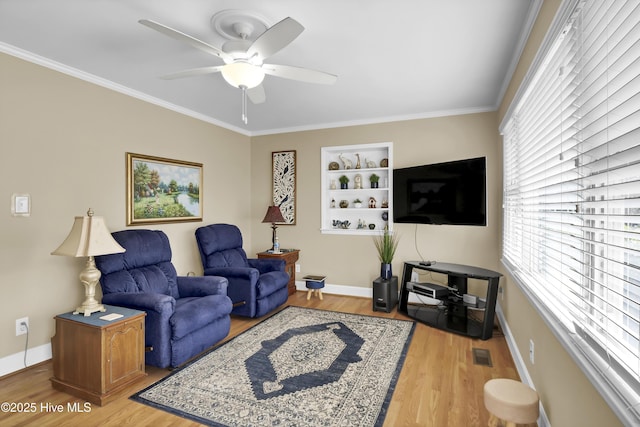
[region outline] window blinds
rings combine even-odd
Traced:
[[[584,369],[601,372],[598,380],[612,387],[616,396],[604,398],[621,400],[622,419],[640,421],[640,238],[640,2],[617,0],[583,0],[576,3],[556,38],[514,105],[502,129],[504,149],[504,194],[503,257],[517,281],[535,296],[553,318],[548,320],[562,325],[570,341],[565,346],[580,347],[589,364]]]

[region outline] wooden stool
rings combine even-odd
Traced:
[[[320,300],[323,300],[322,291],[321,289],[325,286],[325,280],[326,276],[309,275],[304,277],[306,280],[306,286],[308,289],[307,300],[309,300],[312,294],[316,294]]]
[[[493,427],[502,425],[502,421],[506,422],[506,427],[514,427],[518,424],[527,424],[536,422],[539,415],[539,397],[536,391],[521,382],[509,379],[493,379],[486,382],[484,386],[484,403],[486,408],[491,414],[488,426]]]

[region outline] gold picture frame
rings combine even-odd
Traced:
[[[279,206],[285,221],[282,225],[296,225],[296,150],[290,150],[288,151],[278,151],[272,152],[272,187],[273,201],[274,205]]]
[[[198,221],[202,221],[203,213],[203,167],[201,163],[190,162],[132,153],[127,152],[126,157],[126,193],[127,225]]]

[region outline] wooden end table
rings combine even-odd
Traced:
[[[266,258],[281,259],[285,261],[285,271],[289,274],[288,291],[288,295],[292,295],[296,292],[295,277],[295,264],[299,257],[299,249],[282,249],[280,253],[275,253],[268,251],[261,252],[257,254],[258,258]]]
[[[99,312],[86,316],[70,312],[56,316],[56,330],[52,340],[53,376],[51,380],[53,388],[68,393],[97,405],[102,406],[115,399],[129,385],[145,376],[145,333],[144,322],[146,312],[119,307],[105,305],[107,312]],[[119,318],[109,321],[100,318],[110,315]]]

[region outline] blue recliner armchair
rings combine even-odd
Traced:
[[[127,252],[95,257],[96,265],[103,275],[100,280],[103,294],[103,303],[145,311],[145,345],[152,350],[146,353],[146,363],[160,368],[177,367],[226,337],[230,329],[231,300],[227,296],[228,281],[221,277],[179,277],[171,261],[172,254],[168,238],[161,230],[126,230],[112,233],[114,238]]]
[[[285,271],[285,261],[275,259],[248,259],[243,248],[242,234],[237,226],[228,224],[213,224],[196,229],[195,234],[202,261],[205,276],[212,275],[228,278],[229,284],[227,292],[234,305],[232,314],[254,318],[263,316],[286,302],[288,297],[288,287],[289,276]]]

